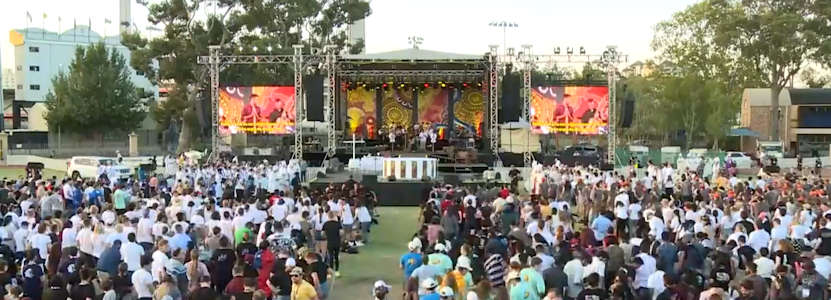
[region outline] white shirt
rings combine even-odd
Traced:
[[[286,204],[281,204],[275,204],[275,205],[271,207],[271,214],[275,221],[282,221],[287,216],[288,208]]]
[[[26,241],[29,235],[29,230],[26,228],[20,228],[13,233],[13,238],[15,243],[16,251],[21,252],[25,250],[26,248]]]
[[[136,233],[136,238],[137,242],[142,243],[153,243],[153,221],[149,218],[141,218],[137,224]]]
[[[365,206],[362,206],[358,208],[357,213],[358,222],[363,223],[371,222],[372,218],[368,210]]]
[[[766,231],[761,229],[758,229],[750,233],[748,237],[748,244],[758,253],[762,247],[768,247],[771,238],[770,234]]]
[[[352,224],[354,223],[354,219],[353,214],[351,208],[348,204],[344,204],[343,206],[342,213],[342,224],[347,225]]]
[[[646,287],[652,290],[652,300],[656,299],[659,294],[663,292],[667,288],[664,284],[664,278],[665,272],[658,270],[652,274],[648,277]]]
[[[774,271],[775,265],[774,261],[769,258],[765,257],[760,257],[753,262],[757,265],[757,270],[756,274],[761,277],[770,279]]]
[[[77,238],[77,233],[75,229],[71,227],[70,227],[63,230],[61,235],[62,239],[61,247],[66,248],[70,247],[77,246],[78,239]]]
[[[568,289],[567,293],[569,297],[574,298],[579,294],[582,289],[583,271],[583,267],[581,261],[576,259],[573,259],[567,263],[564,267],[564,272],[567,276],[569,280],[568,285]]]
[[[152,275],[144,269],[142,268],[133,273],[131,279],[133,286],[136,291],[138,298],[152,298],[153,294],[150,288],[153,284],[154,280]]]
[[[635,289],[642,287],[647,287],[647,284],[649,276],[657,271],[656,266],[656,259],[649,255],[644,253],[641,253],[635,256],[638,257],[643,261],[643,265],[640,266],[636,271],[634,285]]]
[[[640,204],[638,203],[633,203],[629,205],[628,210],[628,215],[630,220],[640,220],[640,213],[642,208]]]
[[[140,268],[140,262],[141,258],[144,254],[144,248],[140,245],[136,243],[132,242],[128,242],[121,246],[120,251],[123,260],[127,263],[129,271],[134,271],[134,272]]]
[[[94,250],[94,244],[92,240],[92,231],[88,228],[83,228],[78,231],[76,236],[78,241],[78,245],[81,252],[87,254],[91,255]]]
[[[153,260],[151,266],[151,270],[152,274],[151,278],[151,282],[154,281],[161,282],[159,277],[164,271],[164,267],[167,263],[168,259],[167,255],[162,252],[157,250],[152,255]],[[134,286],[136,286],[135,284],[134,282]]]
[[[815,265],[815,270],[821,275],[825,278],[828,279],[831,274],[831,258],[830,258],[826,256],[817,256],[813,261]]]
[[[29,238],[29,242],[32,248],[37,248],[39,251],[40,257],[45,259],[48,255],[48,247],[51,242],[51,238],[47,235],[39,233],[36,233]]]

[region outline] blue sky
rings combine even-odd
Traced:
[[[630,61],[653,57],[649,44],[652,38],[654,25],[697,1],[689,0],[586,0],[580,1],[544,0],[371,0],[372,15],[366,20],[367,52],[381,52],[409,47],[407,37],[415,35],[423,38],[422,48],[441,51],[471,54],[485,53],[489,44],[503,44],[502,29],[489,27],[488,23],[494,21],[512,21],[520,26],[507,30],[507,46],[519,48],[523,44],[534,45],[534,54],[550,53],[555,45],[563,48],[584,46],[589,53],[600,53],[608,45],[617,45],[620,51],[630,55]],[[118,0],[28,0],[23,1],[4,1],[0,16],[0,46],[4,68],[11,66],[13,57],[8,39],[8,30],[25,26],[27,10],[33,16],[30,25],[37,26],[44,24],[48,30],[69,29],[75,20],[80,24],[87,24],[90,18],[94,30],[111,34],[117,32]],[[146,9],[133,2],[132,8],[133,20],[142,31],[148,26]],[[112,24],[104,24],[105,17],[113,20]]]

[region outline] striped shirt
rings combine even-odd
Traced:
[[[489,282],[490,280],[491,287],[501,287],[505,286],[505,274],[504,261],[502,257],[498,254],[493,254],[485,261],[484,266]]]

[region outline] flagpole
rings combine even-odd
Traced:
[[[29,22],[31,18],[31,15],[29,11],[26,11],[25,26],[25,34],[28,35]]]
[[[77,42],[77,20],[74,16],[73,19],[73,42]]]

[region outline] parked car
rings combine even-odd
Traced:
[[[738,169],[747,169],[751,168],[754,164],[754,159],[748,154],[741,152],[727,152],[725,159],[729,158],[735,162]]]
[[[119,179],[126,179],[130,177],[131,173],[131,169],[122,165],[116,165],[116,161],[115,158],[87,156],[74,156],[67,163],[67,175],[71,176],[74,178],[98,178],[98,169],[101,164],[111,165]]]
[[[588,165],[599,166],[605,157],[604,152],[597,146],[589,144],[578,144],[574,145],[571,145],[560,151],[555,156],[562,163],[569,166],[581,165],[586,166]]]

